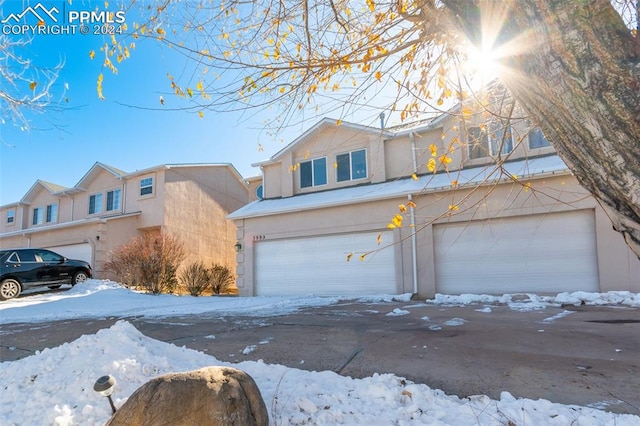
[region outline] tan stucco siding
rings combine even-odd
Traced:
[[[246,204],[249,196],[248,189],[242,180],[240,180],[225,167],[207,168],[180,168],[168,170],[165,174],[164,231],[180,238],[185,244],[187,255],[184,263],[187,264],[200,259],[208,266],[215,262],[235,269],[236,257],[234,246],[236,242],[236,227],[233,221],[225,219],[228,214]]]

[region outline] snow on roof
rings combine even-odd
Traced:
[[[567,165],[556,155],[547,156],[510,162],[503,164],[502,170],[495,166],[488,165],[461,170],[449,173],[430,174],[421,176],[417,180],[406,178],[374,184],[370,184],[276,199],[267,199],[255,201],[228,215],[227,219],[240,219],[263,216],[365,202],[422,194],[439,190],[450,189],[452,180],[457,180],[459,186],[493,183],[502,178],[512,179],[510,176],[516,176],[520,179],[542,174],[550,174],[564,172],[568,172]]]

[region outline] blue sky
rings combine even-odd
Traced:
[[[63,60],[65,64],[52,91],[59,95],[69,86],[59,107],[39,114],[29,115],[32,128],[28,132],[8,123],[0,125],[0,205],[19,201],[38,178],[65,186],[74,186],[97,160],[129,172],[165,163],[232,163],[244,177],[258,175],[260,170],[249,165],[269,157],[323,116],[307,113],[308,120],[273,135],[263,129],[264,118],[274,117],[279,111],[267,107],[259,111],[219,113],[205,110],[203,119],[194,111],[156,111],[130,107],[124,105],[167,109],[187,105],[171,94],[167,71],[177,76],[184,68],[183,60],[172,50],[149,41],[139,40],[131,58],[120,64],[117,77],[102,69],[99,48],[103,41],[102,36],[76,35],[35,35],[31,44],[22,54],[40,66],[51,67]],[[24,10],[23,1],[8,0],[1,6],[4,18],[9,13]],[[96,88],[97,76],[104,72],[104,101],[98,99]],[[96,3],[76,1],[72,6],[80,8]],[[94,61],[89,58],[90,50],[97,52]],[[166,101],[164,107],[159,103],[161,93]],[[44,5],[63,3],[42,1]],[[131,25],[132,17],[127,15],[127,22]]]

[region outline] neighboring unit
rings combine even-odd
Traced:
[[[19,202],[0,207],[0,247],[30,247],[47,248],[67,257],[85,260],[93,266],[94,277],[108,278],[103,264],[109,260],[109,252],[145,232],[157,232],[168,233],[178,237],[184,242],[187,253],[186,262],[201,260],[208,265],[214,262],[233,267],[235,263],[236,228],[234,222],[225,218],[229,213],[245,205],[250,199],[247,184],[231,164],[168,164],[130,173],[96,162],[74,187],[68,188],[38,180]]]
[[[237,284],[241,295],[285,295],[298,294],[353,295],[410,293],[430,298],[437,294],[495,294],[528,292],[551,293],[580,291],[597,292],[613,290],[640,291],[640,262],[625,244],[595,200],[577,182],[538,128],[532,128],[523,120],[510,126],[494,121],[462,120],[457,113],[414,125],[382,129],[324,119],[266,161],[257,164],[262,172],[262,183],[257,189],[262,199],[249,204],[227,216],[237,222],[239,247]]]

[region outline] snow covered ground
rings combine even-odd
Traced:
[[[120,321],[111,327],[20,360],[0,363],[0,425],[103,425],[111,414],[108,401],[93,391],[93,384],[99,376],[113,374],[117,381],[114,399],[116,406],[122,405],[133,391],[153,377],[164,373],[189,370],[212,365],[227,365],[242,369],[254,378],[261,391],[274,425],[333,425],[338,424],[413,425],[420,424],[443,425],[639,425],[640,417],[609,413],[594,408],[563,405],[544,400],[517,399],[504,391],[498,401],[481,395],[462,399],[391,374],[380,373],[364,379],[354,379],[326,371],[312,372],[259,362],[224,363],[204,353],[154,340],[143,335],[128,322]],[[0,303],[0,325],[21,322],[40,322],[73,318],[140,315],[157,317],[215,312],[219,314],[269,316],[283,315],[305,307],[332,305],[345,298],[335,297],[260,297],[250,298],[154,296],[133,292],[113,282],[91,280],[68,291],[42,294]],[[640,295],[626,292],[611,292],[604,294],[583,293],[561,294],[554,297],[527,295],[494,297],[484,295],[440,296],[426,302],[446,305],[483,304],[506,304],[515,310],[540,309],[551,304],[614,304],[640,307]],[[391,299],[408,301],[410,296],[383,296],[362,297],[361,301],[383,302]],[[403,309],[395,309],[392,315],[404,315]]]

